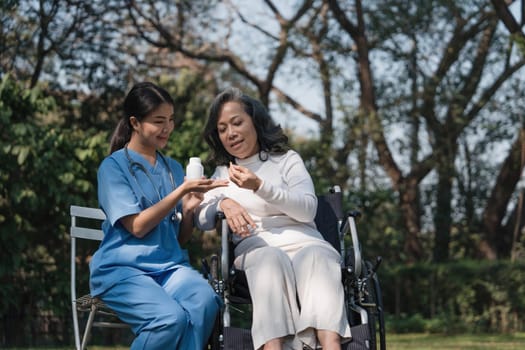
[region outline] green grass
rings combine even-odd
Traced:
[[[489,349],[502,350],[520,350],[525,349],[525,333],[516,333],[514,334],[507,334],[501,335],[487,334],[450,335],[428,334],[387,334],[387,350],[435,350],[439,349],[454,350],[485,350]],[[127,350],[129,347],[119,346],[89,346],[88,350]],[[47,347],[45,348],[18,348],[9,350],[69,350],[74,347]]]
[[[518,350],[525,349],[525,333],[517,333],[510,335],[480,334],[458,335],[416,334],[387,334],[387,350],[435,350],[439,349],[456,350],[484,350],[488,349],[503,350]]]

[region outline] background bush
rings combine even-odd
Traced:
[[[388,266],[384,264],[379,271],[379,275],[383,290],[383,297],[390,330],[397,332],[420,332],[420,331],[449,333],[454,332],[503,332],[524,331],[525,324],[522,316],[525,312],[525,264],[506,261],[487,262],[483,261],[465,260],[440,264],[420,263],[408,266],[404,265]]]

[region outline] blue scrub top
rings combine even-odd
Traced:
[[[127,215],[136,214],[158,202],[174,189],[169,174],[167,164],[170,168],[176,188],[184,181],[184,171],[179,162],[165,156],[166,163],[158,153],[154,167],[138,153],[128,149],[128,153],[131,161],[126,157],[125,150],[121,149],[113,153],[103,160],[98,170],[98,198],[100,207],[105,213],[107,218],[102,225],[104,237],[99,248],[94,255],[90,263],[90,282],[91,294],[95,296],[101,294],[118,282],[130,277],[142,274],[149,274],[154,275],[176,268],[181,265],[189,266],[189,259],[186,251],[181,248],[177,238],[179,233],[179,221],[171,220],[175,210],[167,216],[150,232],[144,238],[137,238],[127,231],[121,224],[119,219]],[[176,210],[181,212],[181,202]]]

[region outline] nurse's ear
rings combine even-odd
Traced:
[[[137,130],[139,127],[140,123],[136,117],[132,116],[129,119],[130,124],[133,130]]]

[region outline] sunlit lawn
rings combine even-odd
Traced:
[[[457,350],[484,350],[488,349],[501,350],[521,350],[525,349],[525,333],[517,333],[510,335],[485,335],[481,334],[471,335],[456,335],[452,336],[448,335],[424,334],[387,334],[387,350],[434,350],[438,349]],[[127,347],[119,346],[89,346],[88,350],[127,350]],[[72,347],[59,347],[53,348],[48,347],[46,348],[33,348],[15,349],[18,350],[61,350],[72,349]]]
[[[525,349],[525,333],[518,333],[511,335],[483,335],[479,334],[473,335],[457,335],[453,336],[445,335],[411,334],[391,335],[387,334],[387,350],[427,350],[431,349],[464,350],[479,350],[483,349],[506,350],[521,350]]]

